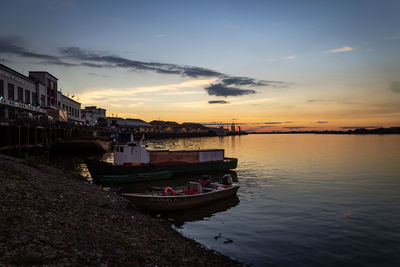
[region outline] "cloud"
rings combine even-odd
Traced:
[[[89,71],[88,75],[99,77],[106,78],[109,76],[101,74],[90,72]]]
[[[284,57],[281,59],[286,60],[291,60],[295,59],[295,56],[286,56],[288,57]]]
[[[229,102],[224,100],[216,100],[212,101],[208,101],[209,104],[229,104]]]
[[[392,82],[391,87],[392,88],[390,88],[392,92],[396,93],[400,93],[400,82],[398,81],[394,82]]]
[[[344,127],[339,127],[342,129],[371,129],[380,128],[380,126],[348,126]]]
[[[296,126],[298,127],[292,126],[294,127],[281,127],[287,129],[293,129],[291,130],[295,129],[299,129],[310,128],[315,128],[313,127],[308,127]]]
[[[354,50],[354,48],[349,46],[344,46],[344,47],[333,49],[325,51],[323,52],[328,53],[335,53],[348,52]]]
[[[220,83],[216,84],[211,84],[210,86],[206,87],[205,88],[209,95],[222,96],[226,97],[229,96],[239,96],[251,94],[255,94],[256,92],[257,91],[247,89],[243,89],[232,87],[227,87]]]
[[[59,50],[62,55],[69,59],[87,62],[93,62],[100,63],[95,67],[106,67],[108,68],[113,67],[128,68],[133,70],[154,71],[158,73],[167,74],[178,74],[183,76],[187,76],[191,77],[196,78],[200,76],[205,77],[222,77],[227,76],[219,72],[212,70],[204,68],[191,66],[187,66],[174,64],[153,62],[147,62],[132,60],[124,58],[118,56],[84,50],[80,48],[76,47],[68,47],[64,48],[60,48]]]
[[[265,86],[281,88],[289,86],[289,83],[282,81],[268,81],[255,79],[247,77],[234,77],[211,69],[193,66],[182,65],[156,62],[148,62],[133,60],[114,55],[104,52],[99,52],[87,50],[77,47],[64,47],[58,49],[59,56],[36,53],[28,50],[23,39],[15,36],[9,37],[0,37],[0,53],[42,60],[39,64],[49,64],[70,67],[82,66],[86,67],[99,69],[104,68],[125,68],[134,71],[151,71],[162,74],[172,74],[195,78],[201,77],[210,78],[217,78],[208,86],[204,88],[209,95],[224,96],[239,96],[257,93],[254,90],[239,87],[246,86],[256,87]]]
[[[282,124],[282,122],[265,122],[265,124]]]
[[[225,78],[221,79],[221,84],[225,86],[233,85],[238,86],[246,85],[253,86],[264,86],[279,87],[281,88],[290,86],[289,85],[289,83],[281,81],[271,81],[259,80],[251,78],[245,77],[227,77],[229,78]]]
[[[58,61],[58,58],[54,56],[32,52],[23,47],[25,43],[25,41],[21,38],[17,36],[3,36],[5,37],[0,37],[0,52],[6,54],[11,54],[24,57],[30,58],[34,58],[52,61]]]
[[[329,122],[327,121],[317,121],[316,123],[321,124],[325,124]]]
[[[319,102],[324,100],[318,99],[310,99],[306,101],[309,102]]]
[[[195,80],[185,81],[180,83],[159,85],[153,86],[147,86],[128,88],[91,89],[81,93],[78,95],[82,103],[87,105],[92,104],[96,104],[106,103],[108,106],[111,102],[122,107],[129,102],[150,102],[154,101],[152,98],[140,97],[141,96],[151,95],[155,93],[161,94],[178,95],[193,94],[193,92],[187,91],[181,91],[184,89],[191,88],[195,88],[203,86],[215,80],[216,79],[209,79],[207,80]]]

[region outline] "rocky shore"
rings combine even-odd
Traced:
[[[139,213],[123,198],[112,192],[105,192],[99,187],[84,181],[65,171],[21,159],[0,155],[0,265],[69,265],[122,266],[241,266],[240,263],[203,246],[192,240],[184,237],[170,227],[168,222]]]

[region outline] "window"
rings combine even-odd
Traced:
[[[30,94],[30,91],[29,90],[25,90],[25,104],[30,104],[31,103],[30,96],[31,98]]]
[[[14,100],[14,85],[9,83],[8,86],[8,99],[10,100]]]
[[[32,92],[32,104],[37,105],[38,103],[37,94],[34,92]]]
[[[45,106],[45,95],[41,95],[41,101],[40,105],[43,106]]]
[[[18,102],[23,103],[23,89],[24,88],[18,87],[18,96],[17,100]]]
[[[4,97],[4,81],[2,80],[0,80],[0,97]]]

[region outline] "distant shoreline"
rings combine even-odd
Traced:
[[[389,128],[383,128],[369,129],[361,128],[352,130],[344,131],[334,131],[330,130],[324,131],[295,131],[283,132],[279,131],[267,132],[247,132],[250,134],[364,134],[362,135],[369,134],[380,134],[378,135],[387,134],[400,134],[400,127],[391,127]]]

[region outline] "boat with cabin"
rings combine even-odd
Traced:
[[[170,171],[174,174],[201,173],[217,171],[224,171],[237,168],[237,158],[229,158],[225,157],[223,149],[210,149],[188,150],[148,150],[144,142],[144,138],[131,138],[131,141],[121,144],[114,145],[114,163],[106,162],[95,159],[87,159],[85,162],[91,175],[95,177],[101,175],[129,175],[153,171]]]

